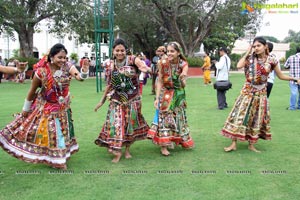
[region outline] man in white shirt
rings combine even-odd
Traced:
[[[229,79],[229,73],[231,62],[231,61],[227,54],[227,50],[225,47],[221,47],[219,50],[220,59],[219,62],[216,62],[215,60],[216,71],[217,69],[216,77],[216,81],[227,80]],[[228,105],[226,101],[226,90],[218,90],[217,88],[217,93],[218,109],[221,110],[228,107]]]

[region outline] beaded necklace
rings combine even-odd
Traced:
[[[125,62],[126,64],[127,62],[126,63],[127,59],[126,57],[122,62],[117,62],[115,58],[114,63],[119,73],[119,77],[121,84],[120,84],[122,88],[125,88],[126,86],[126,80],[127,82],[126,76],[121,74],[119,70],[121,67],[125,66]]]
[[[254,55],[251,55],[249,62],[250,62],[249,73],[249,79],[250,79],[252,84],[254,84],[255,80],[254,81],[255,77],[255,65],[258,64],[263,65],[264,68],[266,72],[270,72],[271,66],[269,62],[269,58],[268,56],[265,60],[265,58],[258,58],[257,56],[256,61],[255,63],[255,59]]]
[[[117,71],[118,69],[118,76],[121,83],[120,84],[121,87],[124,91],[126,87],[128,90],[129,88],[128,93],[131,94],[134,92],[132,91],[136,89],[136,88],[133,84],[130,78],[128,78],[125,74],[121,73],[120,72],[120,68],[128,65],[128,57],[127,57],[121,62],[117,62],[115,58],[114,62],[114,66],[115,64]],[[128,87],[127,88],[126,83],[128,83]]]
[[[57,100],[59,104],[63,104],[65,102],[65,98],[63,96],[62,79],[63,80],[62,76],[63,72],[62,70],[56,70],[54,74],[53,73],[53,78],[57,84],[54,84],[54,89],[56,93]]]

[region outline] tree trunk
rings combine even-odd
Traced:
[[[34,27],[32,27],[28,25],[21,25],[20,28],[20,32],[18,32],[19,39],[20,45],[20,56],[28,58],[29,57],[33,57],[33,41]]]

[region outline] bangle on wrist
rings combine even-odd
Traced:
[[[80,74],[80,78],[83,79],[83,80],[88,78],[89,70],[87,72],[83,72],[81,67]]]
[[[28,112],[31,110],[32,101],[27,101],[29,100],[25,99],[23,107],[23,111]]]

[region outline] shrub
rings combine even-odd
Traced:
[[[78,58],[78,54],[74,53],[71,53],[69,57],[70,59],[68,60],[74,60],[75,62],[76,63],[77,63],[79,59]]]
[[[198,57],[188,57],[187,60],[190,68],[191,67],[200,67],[202,66],[204,61],[203,60],[202,58]]]
[[[228,55],[230,57],[231,61],[231,70],[237,70],[237,64],[240,59],[242,56],[241,54],[237,54],[233,53]]]
[[[37,63],[39,60],[38,58],[32,57],[27,58],[23,57],[15,57],[12,59],[16,59],[20,61],[21,62],[28,62],[28,70],[32,70],[33,69],[33,65]]]

